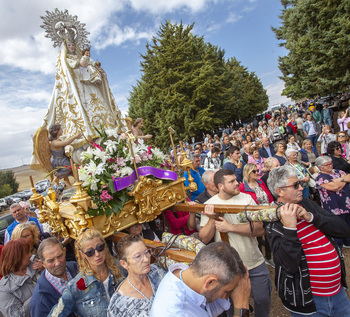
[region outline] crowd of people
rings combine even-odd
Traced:
[[[221,136],[207,134],[204,139],[193,148],[186,143],[186,154],[194,164],[190,172],[198,189],[188,193],[188,204],[205,204],[201,213],[167,210],[154,223],[134,225],[127,230],[128,234],[115,244],[106,241],[98,230],[92,227],[85,228],[73,244],[47,232],[27,207],[19,204],[11,204],[10,211],[15,220],[6,230],[5,245],[1,247],[0,274],[0,311],[7,317],[38,316],[125,316],[249,316],[253,309],[256,317],[270,316],[272,285],[268,265],[275,267],[277,293],[285,308],[291,312],[291,316],[350,316],[350,303],[345,291],[346,285],[342,247],[350,247],[350,188],[349,163],[350,149],[348,141],[347,110],[334,121],[332,111],[326,107],[321,112],[306,104],[267,115],[264,120],[235,129],[225,128]],[[166,269],[158,265],[152,257],[152,250],[145,245],[143,238],[159,241],[163,231],[191,236],[205,244],[191,265],[173,264]],[[267,205],[279,203],[281,220],[269,223],[240,223],[235,214],[216,215],[214,205]],[[340,132],[335,135],[333,123],[338,124]],[[254,307],[249,305],[250,295],[253,299]],[[181,161],[183,155],[180,151],[176,154]],[[227,234],[227,241],[223,242],[223,234]],[[189,174],[185,172],[186,182],[187,186]]]

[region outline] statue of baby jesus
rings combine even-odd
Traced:
[[[102,80],[100,72],[96,66],[98,66],[96,62],[93,61],[90,57],[90,49],[88,48],[83,50],[82,56],[80,60],[80,70],[81,78],[80,80],[85,83],[97,84],[101,84]]]

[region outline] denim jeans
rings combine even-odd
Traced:
[[[315,135],[309,135],[308,139],[312,142],[313,147],[316,147],[317,137],[316,133]]]
[[[325,297],[317,296],[313,296],[317,311],[317,312],[307,316],[316,317],[346,317],[350,316],[350,303],[346,293],[343,286],[340,291],[336,295]],[[297,317],[304,316],[306,315],[291,312],[291,317]]]

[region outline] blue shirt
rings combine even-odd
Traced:
[[[197,196],[203,192],[204,192],[205,188],[205,187],[201,180],[201,177],[205,171],[201,166],[200,168],[199,166],[198,171],[191,169],[191,174],[194,179],[194,181],[197,185],[197,190],[192,192],[191,199],[191,201],[194,201]],[[185,186],[189,186],[188,175],[187,171],[185,171],[184,175],[185,179],[186,177]]]
[[[176,316],[187,317],[212,317],[217,316],[225,310],[228,310],[230,306],[230,301],[221,299],[221,298],[209,303],[206,302],[206,298],[202,295],[194,291],[172,273],[174,271],[180,269],[184,270],[189,267],[183,264],[174,264],[169,267],[169,271],[160,284],[153,303],[150,315],[150,317],[172,317]]]
[[[5,232],[4,243],[5,244],[11,239],[12,233],[15,228],[18,224],[20,224],[17,220],[13,220],[15,221],[9,226],[8,227]],[[41,235],[43,232],[43,228],[41,224],[39,222],[37,218],[33,217],[28,217],[27,215],[27,222],[31,222],[30,221],[35,223],[39,229]]]

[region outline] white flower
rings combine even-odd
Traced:
[[[132,174],[133,173],[133,169],[129,167],[126,166],[126,167],[121,168],[120,170],[120,174],[121,178],[123,176],[127,176]]]
[[[118,137],[118,129],[106,129],[105,131],[108,137],[113,137],[117,139]]]
[[[106,161],[110,158],[106,152],[105,151],[101,151],[99,148],[95,148],[93,151],[94,156],[95,154],[95,159],[99,159],[98,158],[102,160],[104,164],[105,162],[106,164]]]
[[[82,161],[89,160],[91,160],[92,159],[94,154],[93,155],[93,151],[91,147],[88,147],[86,151],[84,151],[81,153],[81,157],[80,157]]]
[[[105,170],[105,165],[104,163],[100,163],[96,168],[96,170],[95,174],[99,175],[103,173]]]
[[[157,158],[162,159],[160,160],[164,160],[165,156],[163,152],[157,148],[152,148],[151,150],[153,155]]]
[[[94,161],[90,161],[89,164],[85,165],[85,169],[88,174],[90,174],[94,175],[96,171],[96,165]]]
[[[104,144],[106,147],[106,152],[112,154],[113,154],[117,151],[117,147],[118,143],[114,141],[111,140],[107,140]]]

